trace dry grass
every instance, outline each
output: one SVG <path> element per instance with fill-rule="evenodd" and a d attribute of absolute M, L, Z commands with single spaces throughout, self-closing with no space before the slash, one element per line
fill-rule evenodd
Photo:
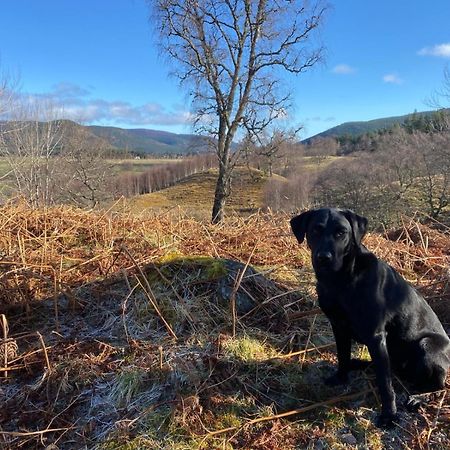
<path fill-rule="evenodd" d="M 172 187 L 154 193 L 137 196 L 126 201 L 128 208 L 134 212 L 141 212 L 147 209 L 159 208 L 164 209 L 173 208 L 183 204 L 183 210 L 209 217 L 217 178 L 217 169 L 210 169 L 209 171 L 188 176 Z M 262 207 L 264 186 L 268 178 L 259 170 L 242 167 L 237 167 L 233 174 L 233 187 L 232 194 L 227 203 L 227 212 L 236 211 L 242 213 L 251 213 Z M 281 177 L 274 175 L 277 179 Z"/>
<path fill-rule="evenodd" d="M 446 391 L 435 395 L 426 408 L 413 415 L 401 409 L 401 425 L 392 431 L 377 430 L 372 423 L 378 409 L 372 369 L 354 376 L 347 390 L 325 388 L 320 380 L 334 365 L 333 341 L 327 321 L 316 309 L 312 274 L 307 248 L 297 245 L 288 228 L 288 217 L 256 214 L 245 218 L 231 217 L 218 227 L 190 218 L 177 209 L 166 214 L 142 216 L 87 212 L 66 207 L 32 211 L 21 203 L 0 208 L 1 293 L 0 304 L 9 324 L 2 334 L 2 344 L 16 342 L 18 353 L 4 362 L 1 390 L 0 443 L 4 448 L 79 448 L 122 449 L 265 449 L 324 448 L 447 448 L 450 441 L 449 419 L 450 405 Z M 372 234 L 366 237 L 365 244 L 421 288 L 449 329 L 449 279 L 450 235 L 406 221 L 403 227 L 384 236 Z M 404 391 L 400 383 L 395 387 L 401 398 Z M 364 348 L 354 350 L 364 356 Z"/>

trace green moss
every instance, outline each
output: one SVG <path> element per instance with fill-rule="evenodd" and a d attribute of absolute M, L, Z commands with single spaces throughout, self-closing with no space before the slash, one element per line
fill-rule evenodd
<path fill-rule="evenodd" d="M 222 429 L 231 427 L 235 427 L 237 428 L 241 426 L 242 424 L 242 418 L 238 417 L 238 415 L 232 412 L 227 412 L 220 415 L 216 418 L 215 424 L 217 429 Z"/>
<path fill-rule="evenodd" d="M 382 439 L 382 431 L 375 427 L 372 421 L 361 419 L 357 419 L 351 424 L 351 428 L 352 432 L 357 438 L 359 442 L 364 442 L 367 448 L 371 450 L 382 450 L 384 446 Z"/>
<path fill-rule="evenodd" d="M 139 436 L 127 442 L 122 442 L 119 440 L 112 439 L 100 444 L 96 446 L 96 450 L 134 450 L 149 449 L 156 450 L 161 448 L 156 441 L 150 438 L 143 436 Z"/>
<path fill-rule="evenodd" d="M 345 427 L 346 423 L 346 419 L 345 410 L 336 408 L 332 408 L 327 410 L 323 413 L 325 427 L 328 429 L 339 429 Z"/>
<path fill-rule="evenodd" d="M 223 344 L 223 347 L 226 353 L 231 357 L 247 362 L 262 361 L 270 358 L 276 356 L 276 351 L 265 343 L 263 343 L 256 339 L 245 336 L 243 337 L 238 337 L 230 339 Z"/>
<path fill-rule="evenodd" d="M 204 256 L 185 256 L 176 251 L 173 251 L 168 253 L 159 259 L 158 264 L 160 272 L 169 280 L 176 273 L 177 269 L 186 268 L 196 269 L 196 280 L 206 281 L 216 279 L 224 276 L 228 273 L 223 259 Z"/>
<path fill-rule="evenodd" d="M 360 345 L 357 350 L 356 353 L 356 358 L 366 361 L 371 361 L 371 358 L 367 347 L 362 345 Z"/>
<path fill-rule="evenodd" d="M 179 264 L 183 266 L 199 268 L 201 271 L 198 278 L 202 280 L 211 280 L 219 278 L 227 274 L 227 270 L 224 263 L 223 259 L 201 256 L 187 256 L 174 261 L 174 263 Z"/>

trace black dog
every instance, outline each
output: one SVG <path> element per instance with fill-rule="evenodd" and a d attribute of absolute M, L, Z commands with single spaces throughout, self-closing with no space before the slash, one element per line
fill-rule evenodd
<path fill-rule="evenodd" d="M 392 385 L 391 367 L 414 386 L 417 392 L 430 392 L 444 388 L 447 371 L 450 365 L 450 341 L 435 313 L 424 299 L 391 267 L 379 259 L 361 244 L 367 225 L 367 219 L 347 210 L 322 208 L 305 212 L 291 220 L 292 230 L 300 244 L 305 238 L 312 253 L 312 263 L 316 274 L 319 305 L 330 321 L 336 341 L 338 361 L 338 371 L 326 381 L 330 384 L 346 383 L 349 371 L 361 367 L 361 362 L 351 359 L 351 340 L 366 344 L 375 367 L 376 377 L 382 403 L 382 411 L 378 422 L 379 426 L 389 426 L 396 418 L 395 394 Z"/>

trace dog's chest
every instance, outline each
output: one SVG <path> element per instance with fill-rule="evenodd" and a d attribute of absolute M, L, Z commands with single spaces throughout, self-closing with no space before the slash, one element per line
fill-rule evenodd
<path fill-rule="evenodd" d="M 332 324 L 344 329 L 351 333 L 352 337 L 359 342 L 364 343 L 367 332 L 367 326 L 371 321 L 370 312 L 364 304 L 360 300 L 355 290 L 350 288 L 345 290 L 320 289 L 318 286 L 318 295 L 319 305 Z"/>

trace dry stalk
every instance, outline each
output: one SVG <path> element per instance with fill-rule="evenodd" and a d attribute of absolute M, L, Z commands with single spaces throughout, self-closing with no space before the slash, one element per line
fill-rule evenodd
<path fill-rule="evenodd" d="M 67 431 L 75 428 L 73 427 L 67 427 L 65 428 L 58 428 L 48 429 L 31 432 L 26 432 L 4 431 L 0 431 L 0 435 L 16 437 L 25 437 L 36 436 L 40 436 L 44 434 L 49 433 L 60 431 Z"/>
<path fill-rule="evenodd" d="M 237 321 L 236 308 L 236 295 L 238 291 L 251 260 L 258 245 L 259 240 L 255 245 L 243 269 L 239 272 L 237 277 L 232 291 L 230 297 L 230 305 L 232 317 L 232 337 L 234 338 L 236 335 L 236 325 Z"/>
<path fill-rule="evenodd" d="M 140 266 L 139 266 L 134 258 L 125 246 L 122 246 L 123 251 L 126 253 L 133 263 L 135 267 L 139 272 L 145 285 L 145 287 L 136 275 L 137 282 L 139 283 L 158 316 L 161 319 L 170 335 L 176 340 L 178 339 L 175 333 L 169 324 L 165 319 L 162 314 L 157 304 L 156 299 L 153 293 L 149 283 L 142 270 Z"/>
<path fill-rule="evenodd" d="M 336 345 L 334 341 L 333 343 L 326 344 L 319 346 L 315 346 L 310 348 L 306 348 L 303 350 L 292 352 L 285 354 L 278 355 L 268 359 L 268 362 L 280 359 L 285 359 L 290 358 L 295 356 L 304 355 L 307 353 L 315 351 L 320 351 L 329 348 L 333 347 Z"/>
<path fill-rule="evenodd" d="M 310 405 L 283 413 L 275 415 L 268 416 L 250 420 L 241 427 L 235 426 L 230 427 L 210 432 L 204 436 L 204 440 L 210 437 L 236 430 L 240 428 L 247 427 L 262 422 L 275 420 L 287 417 L 298 414 L 304 413 L 323 406 L 329 406 L 338 403 L 356 399 L 371 392 L 370 388 L 362 391 L 355 393 L 342 396 L 334 397 L 328 400 Z"/>
<path fill-rule="evenodd" d="M 33 355 L 43 352 L 43 348 L 38 348 L 40 349 L 37 349 L 25 354 L 23 354 L 9 361 L 9 365 L 10 364 L 14 363 L 22 359 L 24 359 L 28 358 Z M 47 350 L 52 348 L 52 346 L 47 346 L 46 348 Z M 23 366 L 19 366 L 21 367 L 25 367 L 25 363 Z M 37 334 L 33 333 L 33 337 L 34 336 Z"/>
<path fill-rule="evenodd" d="M 2 332 L 3 336 L 2 337 L 2 345 L 4 357 L 2 363 L 3 361 L 3 365 L 4 369 L 3 371 L 3 375 L 6 379 L 8 376 L 8 372 L 7 368 L 8 364 L 8 333 L 9 329 L 7 320 L 5 315 L 1 314 L 1 318 Z"/>
<path fill-rule="evenodd" d="M 43 350 L 46 363 L 48 371 L 48 374 L 51 374 L 52 370 L 49 359 L 46 346 L 43 338 L 40 332 L 36 332 L 36 336 L 37 335 L 39 339 Z"/>
<path fill-rule="evenodd" d="M 306 354 L 306 352 L 308 349 L 309 344 L 311 339 L 312 333 L 314 329 L 316 321 L 317 315 L 314 315 L 313 318 L 308 334 L 305 346 L 305 351 L 302 355 L 302 357 L 300 363 L 300 370 L 302 370 L 304 362 L 305 362 Z"/>
<path fill-rule="evenodd" d="M 169 285 L 172 291 L 180 303 L 185 306 L 184 311 L 185 313 L 190 322 L 190 324 L 195 330 L 194 320 L 189 311 L 187 308 L 186 301 L 179 295 L 172 282 L 166 277 L 165 276 L 157 266 L 156 264 L 152 263 L 151 262 L 151 267 L 156 270 L 156 271 L 163 281 Z"/>
<path fill-rule="evenodd" d="M 130 338 L 126 321 L 126 314 L 127 302 L 134 292 L 139 285 L 140 284 L 136 284 L 133 288 L 130 287 L 130 291 L 124 300 L 122 306 L 122 319 L 125 335 L 126 335 L 127 343 L 130 344 Z M 128 282 L 127 281 L 127 285 L 130 286 Z M 128 278 L 126 278 L 127 280 L 128 281 Z"/>
<path fill-rule="evenodd" d="M 319 314 L 323 314 L 322 310 L 319 308 L 315 308 L 310 310 L 291 313 L 287 314 L 287 318 L 289 322 L 301 319 L 307 317 L 311 316 L 315 316 Z"/>

